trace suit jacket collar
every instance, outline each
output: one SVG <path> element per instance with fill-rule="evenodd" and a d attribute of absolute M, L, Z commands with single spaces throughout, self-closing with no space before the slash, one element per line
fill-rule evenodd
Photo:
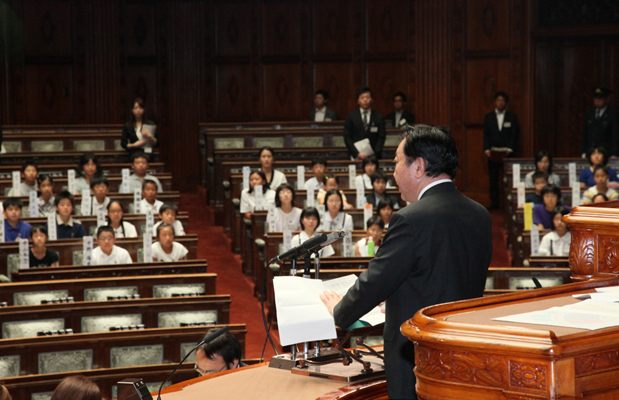
<path fill-rule="evenodd" d="M 444 182 L 434 186 L 429 189 L 424 193 L 423 194 L 420 200 L 421 200 L 427 197 L 435 195 L 440 193 L 457 191 L 453 182 Z"/>

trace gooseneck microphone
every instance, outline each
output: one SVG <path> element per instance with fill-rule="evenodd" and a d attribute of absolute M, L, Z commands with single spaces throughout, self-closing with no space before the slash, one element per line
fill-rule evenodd
<path fill-rule="evenodd" d="M 273 258 L 268 264 L 279 263 L 283 262 L 300 257 L 311 251 L 315 248 L 319 248 L 321 244 L 327 241 L 327 235 L 323 233 L 317 235 L 312 237 L 300 245 L 289 250 Z"/>
<path fill-rule="evenodd" d="M 157 400 L 161 400 L 161 397 L 160 397 L 163 386 L 173 375 L 176 371 L 184 362 L 191 354 L 204 344 L 209 343 L 225 333 L 229 330 L 229 326 L 227 325 L 210 334 L 206 337 L 187 354 L 172 372 L 162 383 L 159 389 L 158 393 Z"/>

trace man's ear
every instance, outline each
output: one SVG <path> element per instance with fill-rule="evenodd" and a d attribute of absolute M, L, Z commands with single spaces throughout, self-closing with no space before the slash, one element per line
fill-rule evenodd
<path fill-rule="evenodd" d="M 234 359 L 233 362 L 228 365 L 228 369 L 234 369 L 238 368 L 240 361 L 239 359 Z"/>

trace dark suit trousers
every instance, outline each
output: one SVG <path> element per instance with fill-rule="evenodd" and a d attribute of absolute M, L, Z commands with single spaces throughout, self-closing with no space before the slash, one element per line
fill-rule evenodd
<path fill-rule="evenodd" d="M 414 372 L 415 363 L 414 352 L 414 345 L 409 339 L 398 332 L 391 340 L 385 339 L 384 348 L 385 366 L 386 377 L 389 396 L 389 400 L 400 399 L 410 399 L 417 400 L 417 396 L 415 390 L 416 378 Z M 400 360 L 396 366 L 389 366 L 389 360 Z"/>
<path fill-rule="evenodd" d="M 501 175 L 501 171 L 503 167 L 503 163 L 497 163 L 488 158 L 489 181 L 490 193 L 491 207 L 499 207 L 499 180 Z"/>

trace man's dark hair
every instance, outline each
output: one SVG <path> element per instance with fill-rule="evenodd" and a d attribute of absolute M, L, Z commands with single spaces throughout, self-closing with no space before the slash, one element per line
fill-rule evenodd
<path fill-rule="evenodd" d="M 545 172 L 539 171 L 535 171 L 532 175 L 532 181 L 534 184 L 536 180 L 543 178 L 547 183 L 549 179 L 549 175 Z"/>
<path fill-rule="evenodd" d="M 366 165 L 371 164 L 375 165 L 378 170 L 379 166 L 379 162 L 376 156 L 373 153 L 373 155 L 365 157 L 362 161 L 362 168 L 365 169 Z"/>
<path fill-rule="evenodd" d="M 593 164 L 591 160 L 591 155 L 592 157 L 593 153 L 598 152 L 602 154 L 603 156 L 603 165 L 607 165 L 609 160 L 608 152 L 607 151 L 604 147 L 600 146 L 595 146 L 590 148 L 586 155 L 587 160 L 589 161 L 590 165 L 594 165 Z"/>
<path fill-rule="evenodd" d="M 498 91 L 494 96 L 494 100 L 495 100 L 499 97 L 503 97 L 506 103 L 509 103 L 510 99 L 508 94 L 507 93 L 503 91 Z"/>
<path fill-rule="evenodd" d="M 373 96 L 372 90 L 368 87 L 361 87 L 358 92 L 357 94 L 357 98 L 359 98 L 361 95 L 365 93 L 369 93 L 372 98 Z"/>
<path fill-rule="evenodd" d="M 537 163 L 541 161 L 544 157 L 547 157 L 549 162 L 548 170 L 548 174 L 552 174 L 552 162 L 553 164 L 551 153 L 546 150 L 541 150 L 536 153 L 535 159 L 535 163 L 536 169 L 537 171 Z"/>
<path fill-rule="evenodd" d="M 74 197 L 69 191 L 65 190 L 61 191 L 55 198 L 55 199 L 54 203 L 57 208 L 61 200 L 68 199 L 71 203 L 72 207 L 75 207 L 75 202 Z"/>
<path fill-rule="evenodd" d="M 216 354 L 220 355 L 223 359 L 227 367 L 236 360 L 238 360 L 240 364 L 242 357 L 242 351 L 241 346 L 237 338 L 229 332 L 226 333 L 213 340 L 209 343 L 205 343 L 201 347 L 207 357 L 210 358 Z M 205 338 L 209 335 L 218 329 L 211 329 L 206 333 Z"/>
<path fill-rule="evenodd" d="M 381 215 L 374 215 L 368 219 L 367 224 L 367 228 L 368 228 L 373 225 L 377 225 L 382 229 L 384 229 L 384 222 L 380 216 Z"/>
<path fill-rule="evenodd" d="M 309 208 L 305 208 L 302 212 L 300 216 L 300 226 L 302 230 L 305 230 L 305 227 L 303 223 L 303 218 L 308 217 L 314 217 L 317 219 L 317 223 L 316 230 L 320 225 L 320 215 L 317 209 L 313 207 Z"/>
<path fill-rule="evenodd" d="M 376 182 L 374 181 L 381 179 L 385 181 L 386 184 L 387 180 L 387 177 L 385 173 L 381 171 L 378 170 L 374 172 L 370 177 L 372 185 Z"/>
<path fill-rule="evenodd" d="M 425 164 L 426 176 L 434 178 L 442 174 L 448 175 L 451 179 L 455 178 L 458 167 L 458 152 L 455 140 L 446 128 L 420 124 L 418 124 L 413 127 L 407 126 L 402 129 L 405 140 L 403 151 L 407 159 L 406 162 L 408 166 L 413 163 L 415 159 L 422 158 Z"/>
<path fill-rule="evenodd" d="M 99 177 L 91 179 L 90 186 L 91 189 L 94 189 L 95 186 L 101 184 L 105 184 L 105 186 L 109 188 L 109 182 L 107 178 L 103 176 L 101 177 Z"/>
<path fill-rule="evenodd" d="M 315 91 L 315 96 L 318 95 L 322 95 L 326 103 L 327 100 L 328 102 L 329 96 L 329 95 L 328 91 L 322 89 Z"/>
<path fill-rule="evenodd" d="M 393 101 L 395 101 L 396 97 L 401 97 L 403 102 L 407 102 L 407 96 L 402 92 L 397 92 L 393 97 Z"/>
<path fill-rule="evenodd" d="M 20 210 L 23 206 L 23 204 L 20 198 L 16 197 L 7 197 L 3 202 L 3 209 L 6 210 L 11 206 L 16 206 L 20 208 Z"/>
<path fill-rule="evenodd" d="M 317 164 L 320 164 L 325 166 L 325 167 L 327 166 L 327 162 L 325 158 L 315 158 L 311 160 L 311 167 L 312 167 Z"/>
<path fill-rule="evenodd" d="M 111 232 L 115 238 L 115 233 L 113 227 L 108 225 L 103 225 L 98 228 L 96 234 L 96 236 L 98 239 L 100 235 L 105 232 Z"/>
<path fill-rule="evenodd" d="M 145 153 L 141 151 L 136 151 L 131 157 L 131 161 L 132 165 L 134 163 L 136 159 L 140 158 L 144 158 L 147 162 L 148 164 L 149 160 L 148 157 Z"/>
<path fill-rule="evenodd" d="M 291 191 L 292 195 L 291 202 L 294 208 L 295 195 L 295 191 L 293 187 L 289 184 L 288 183 L 284 183 L 279 186 L 278 186 L 276 190 L 275 201 L 275 205 L 277 208 L 281 208 L 281 201 L 279 197 L 280 193 L 283 189 L 287 189 Z"/>

